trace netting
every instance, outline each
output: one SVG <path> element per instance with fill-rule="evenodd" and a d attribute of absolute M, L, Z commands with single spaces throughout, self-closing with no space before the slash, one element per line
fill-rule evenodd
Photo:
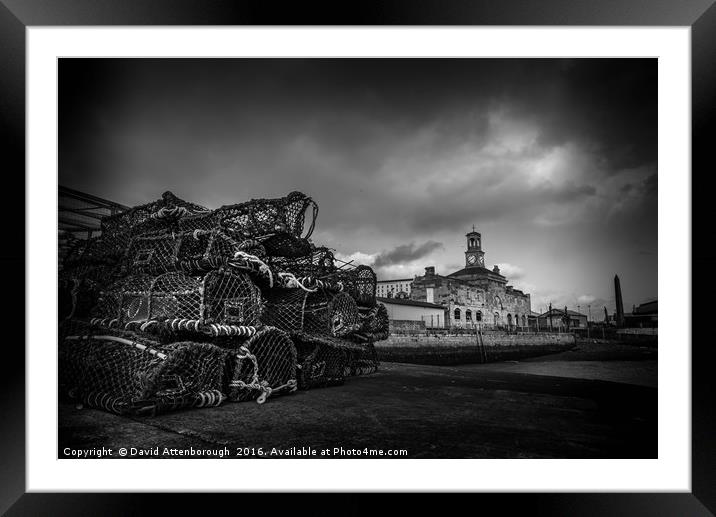
<path fill-rule="evenodd" d="M 370 341 L 357 347 L 352 348 L 347 351 L 348 356 L 345 373 L 346 376 L 354 376 L 371 374 L 376 372 L 379 367 L 379 362 L 373 341 Z"/>
<path fill-rule="evenodd" d="M 369 310 L 363 309 L 360 314 L 361 326 L 357 332 L 351 335 L 351 339 L 361 342 L 373 342 L 387 339 L 389 332 L 389 316 L 386 308 L 382 303 L 377 303 L 374 307 Z"/>
<path fill-rule="evenodd" d="M 257 362 L 259 375 L 259 382 L 267 396 L 272 394 L 289 393 L 296 390 L 297 386 L 296 370 L 297 358 L 296 349 L 292 341 L 286 333 L 275 328 L 267 327 L 260 331 L 246 342 L 243 346 L 255 356 Z"/>
<path fill-rule="evenodd" d="M 93 322 L 104 326 L 131 328 L 149 332 L 163 330 L 194 332 L 215 335 L 227 335 L 246 336 L 253 334 L 258 323 L 262 307 L 259 290 L 246 274 L 233 272 L 226 269 L 220 269 L 201 276 L 191 276 L 181 272 L 171 272 L 155 276 L 144 274 L 127 277 L 102 292 L 93 314 Z"/>
<path fill-rule="evenodd" d="M 156 273 L 175 271 L 182 271 L 190 273 L 211 271 L 220 267 L 229 265 L 235 268 L 260 273 L 260 261 L 246 259 L 254 253 L 260 255 L 266 253 L 261 244 L 256 241 L 237 241 L 219 229 L 207 230 L 196 229 L 192 231 L 153 234 L 137 236 L 130 243 L 123 258 L 123 269 L 125 273 L 135 272 Z"/>
<path fill-rule="evenodd" d="M 346 268 L 339 270 L 334 279 L 344 286 L 345 291 L 351 295 L 359 305 L 369 307 L 375 306 L 375 302 L 377 279 L 373 269 L 368 266 L 363 265 L 352 268 Z"/>
<path fill-rule="evenodd" d="M 296 346 L 298 357 L 298 389 L 304 390 L 319 387 L 342 384 L 348 376 L 372 373 L 378 370 L 378 362 L 373 343 L 362 345 L 338 338 L 304 333 L 292 333 L 291 337 Z"/>
<path fill-rule="evenodd" d="M 184 342 L 163 345 L 135 336 L 95 335 L 91 336 L 68 336 L 61 343 L 59 354 L 60 386 L 72 397 L 81 400 L 87 405 L 120 414 L 133 413 L 137 414 L 162 412 L 187 407 L 203 407 L 219 405 L 223 400 L 223 383 L 229 356 L 227 352 L 211 344 Z"/>
<path fill-rule="evenodd" d="M 277 199 L 257 199 L 212 210 L 178 199 L 168 191 L 158 200 L 103 219 L 101 237 L 78 242 L 63 241 L 59 297 L 61 387 L 88 405 L 121 414 L 148 414 L 182 408 L 214 406 L 224 401 L 266 400 L 271 395 L 342 383 L 347 376 L 371 373 L 379 368 L 373 342 L 387 337 L 388 323 L 386 308 L 375 302 L 376 276 L 371 268 L 338 261 L 329 248 L 314 245 L 310 239 L 315 226 L 318 207 L 311 198 L 297 191 Z"/>
<path fill-rule="evenodd" d="M 262 318 L 262 322 L 288 332 L 302 332 L 334 336 L 344 336 L 359 329 L 361 324 L 357 306 L 354 300 L 345 293 L 333 293 L 327 290 L 319 290 L 312 292 L 297 288 L 275 288 L 264 292 L 265 308 Z"/>
<path fill-rule="evenodd" d="M 275 270 L 290 273 L 299 278 L 307 278 L 324 279 L 334 275 L 337 270 L 333 253 L 330 249 L 323 247 L 312 247 L 310 251 L 303 256 L 293 257 L 268 257 L 268 264 Z"/>
<path fill-rule="evenodd" d="M 142 205 L 137 206 L 123 212 L 105 217 L 101 221 L 101 234 L 114 236 L 144 233 L 162 229 L 176 222 L 180 218 L 198 214 L 208 213 L 209 209 L 177 198 L 173 193 L 168 191 L 163 194 L 161 199 Z"/>
<path fill-rule="evenodd" d="M 259 238 L 277 234 L 287 234 L 300 238 L 305 231 L 303 238 L 309 239 L 314 229 L 318 210 L 318 206 L 311 198 L 300 192 L 292 192 L 283 198 L 267 199 L 253 199 L 247 202 L 223 206 L 215 211 L 221 220 L 221 225 L 237 235 L 241 235 L 247 238 Z M 311 217 L 308 227 L 304 229 L 307 217 Z M 312 214 L 307 213 L 309 208 L 313 209 Z"/>

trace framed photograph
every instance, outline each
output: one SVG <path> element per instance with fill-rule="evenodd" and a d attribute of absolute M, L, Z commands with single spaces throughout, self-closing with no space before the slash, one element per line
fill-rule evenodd
<path fill-rule="evenodd" d="M 99 11 L 77 3 L 7 2 L 0 6 L 8 129 L 26 184 L 26 256 L 8 255 L 8 264 L 26 262 L 26 350 L 11 350 L 25 366 L 25 379 L 5 375 L 9 397 L 4 444 L 7 465 L 16 465 L 1 502 L 10 514 L 40 513 L 49 506 L 72 513 L 98 505 L 120 506 L 128 496 L 73 498 L 66 492 L 531 492 L 501 508 L 541 505 L 550 514 L 568 511 L 596 514 L 709 515 L 716 506 L 710 349 L 692 337 L 692 318 L 707 320 L 704 303 L 692 298 L 692 233 L 692 222 L 707 222 L 708 214 L 692 213 L 692 173 L 708 161 L 706 130 L 712 126 L 716 9 L 707 2 L 673 5 L 660 11 L 626 3 L 609 9 L 570 3 L 507 11 L 481 3 L 459 4 L 449 13 L 428 6 L 350 21 L 329 13 L 310 21 L 306 12 L 276 16 L 219 3 L 210 10 L 181 7 L 165 12 L 138 5 L 132 14 L 114 3 Z"/>

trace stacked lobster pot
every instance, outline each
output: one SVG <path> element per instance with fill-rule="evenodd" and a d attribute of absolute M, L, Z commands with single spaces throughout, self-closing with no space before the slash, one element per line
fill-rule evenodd
<path fill-rule="evenodd" d="M 65 253 L 60 275 L 60 390 L 87 405 L 122 414 L 148 414 L 182 408 L 216 406 L 227 400 L 264 402 L 269 396 L 344 382 L 347 376 L 371 373 L 379 368 L 373 343 L 388 336 L 387 312 L 375 299 L 376 278 L 370 267 L 339 263 L 329 249 L 315 246 L 310 239 L 319 209 L 314 201 L 298 191 L 278 199 L 257 199 L 212 210 L 182 200 L 167 191 L 161 199 L 103 219 L 100 237 L 75 242 Z"/>

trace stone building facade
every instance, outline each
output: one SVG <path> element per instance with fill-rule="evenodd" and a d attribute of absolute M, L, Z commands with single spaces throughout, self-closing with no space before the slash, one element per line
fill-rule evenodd
<path fill-rule="evenodd" d="M 378 280 L 376 286 L 376 296 L 388 298 L 410 298 L 412 278 L 403 278 L 405 279 L 385 280 Z"/>
<path fill-rule="evenodd" d="M 531 313 L 531 304 L 530 295 L 508 285 L 508 280 L 500 272 L 498 266 L 494 266 L 492 270 L 485 268 L 485 262 L 481 234 L 473 230 L 466 235 L 465 268 L 445 276 L 437 273 L 434 267 L 426 267 L 424 275 L 415 277 L 412 283 L 410 299 L 440 305 L 445 308 L 445 321 L 447 326 L 468 327 L 478 323 L 487 328 L 508 328 L 515 329 L 528 327 L 528 318 Z"/>

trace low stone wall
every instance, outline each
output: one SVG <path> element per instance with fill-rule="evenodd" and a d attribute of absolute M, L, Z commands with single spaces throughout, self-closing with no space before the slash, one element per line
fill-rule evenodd
<path fill-rule="evenodd" d="M 495 346 L 534 346 L 542 344 L 575 344 L 575 339 L 572 334 L 560 333 L 542 333 L 491 331 L 483 332 L 483 342 L 486 347 Z M 386 340 L 379 342 L 380 346 L 476 346 L 476 335 L 447 335 L 441 336 L 427 335 L 392 335 Z"/>
<path fill-rule="evenodd" d="M 379 360 L 385 361 L 443 365 L 473 363 L 490 362 L 509 360 L 516 360 L 568 350 L 576 345 L 575 337 L 570 334 L 532 333 L 512 333 L 496 331 L 483 333 L 484 355 L 473 336 L 427 336 L 423 335 L 402 336 L 392 335 L 388 339 L 375 344 Z"/>
<path fill-rule="evenodd" d="M 403 333 L 409 334 L 407 333 L 424 332 L 426 329 L 426 325 L 424 321 L 408 320 L 394 320 L 390 319 L 389 322 L 389 330 L 391 334 L 394 333 L 400 334 Z"/>

